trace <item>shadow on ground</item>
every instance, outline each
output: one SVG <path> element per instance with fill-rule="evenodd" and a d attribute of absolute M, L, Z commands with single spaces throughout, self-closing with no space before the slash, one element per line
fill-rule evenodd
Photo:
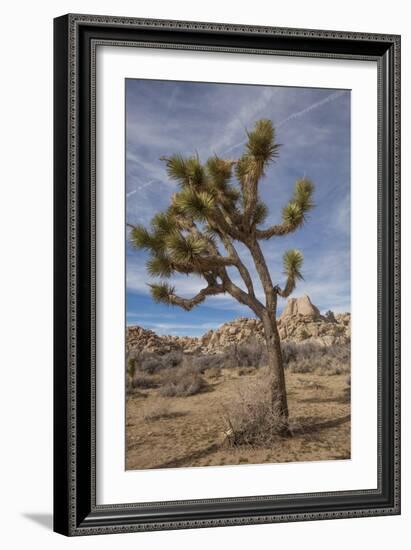
<path fill-rule="evenodd" d="M 43 513 L 45 514 L 37 513 L 23 513 L 22 515 L 26 518 L 49 530 L 52 530 L 53 526 L 53 518 L 52 514 Z"/>

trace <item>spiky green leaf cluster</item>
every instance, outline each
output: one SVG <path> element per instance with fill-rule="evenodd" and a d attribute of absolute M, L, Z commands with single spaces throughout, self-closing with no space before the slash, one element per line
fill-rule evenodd
<path fill-rule="evenodd" d="M 206 166 L 207 172 L 209 176 L 211 181 L 218 187 L 223 187 L 230 181 L 232 173 L 232 162 L 220 158 L 216 155 L 215 155 L 207 160 Z"/>
<path fill-rule="evenodd" d="M 195 191 L 188 187 L 173 196 L 173 202 L 166 212 L 159 213 L 152 218 L 150 230 L 142 226 L 138 226 L 132 229 L 130 237 L 131 243 L 137 248 L 147 249 L 151 254 L 147 264 L 148 273 L 154 277 L 168 278 L 175 272 L 187 274 L 192 273 L 200 273 L 207 267 L 202 260 L 207 260 L 210 256 L 210 248 L 213 242 L 213 237 L 205 232 L 198 229 L 195 224 L 195 220 L 206 221 L 210 211 L 213 207 L 214 199 L 211 195 L 204 191 Z"/>
<path fill-rule="evenodd" d="M 292 200 L 284 207 L 282 212 L 283 222 L 287 225 L 293 227 L 297 227 L 304 222 L 308 211 L 313 208 L 314 204 L 312 200 L 313 190 L 314 192 L 314 186 L 312 182 L 306 178 L 297 179 Z"/>
<path fill-rule="evenodd" d="M 178 223 L 176 217 L 169 211 L 161 212 L 156 214 L 151 221 L 151 225 L 157 238 L 162 238 L 168 235 L 172 232 L 178 229 Z"/>
<path fill-rule="evenodd" d="M 152 255 L 147 262 L 147 269 L 151 277 L 155 277 L 168 278 L 173 274 L 173 266 L 172 262 L 170 258 L 167 254 L 158 254 L 156 255 Z"/>
<path fill-rule="evenodd" d="M 156 235 L 152 233 L 142 225 L 139 225 L 132 228 L 130 236 L 130 240 L 132 245 L 136 248 L 140 249 L 144 249 L 156 253 L 162 251 L 164 247 L 163 240 Z"/>
<path fill-rule="evenodd" d="M 283 256 L 283 260 L 284 272 L 290 280 L 295 280 L 302 279 L 301 269 L 303 262 L 303 254 L 299 250 L 293 249 L 285 252 Z"/>
<path fill-rule="evenodd" d="M 235 173 L 238 180 L 241 184 L 244 184 L 246 177 L 247 176 L 250 164 L 250 157 L 246 155 L 242 155 L 236 164 L 235 169 Z"/>
<path fill-rule="evenodd" d="M 191 235 L 184 236 L 181 232 L 174 232 L 167 237 L 166 243 L 172 260 L 178 263 L 186 265 L 191 265 L 198 260 L 199 260 L 202 255 L 207 253 L 208 243 L 206 239 L 201 236 Z"/>
<path fill-rule="evenodd" d="M 265 203 L 259 201 L 256 206 L 254 216 L 254 223 L 258 225 L 259 224 L 264 223 L 264 222 L 268 215 L 268 208 Z"/>
<path fill-rule="evenodd" d="M 279 144 L 275 144 L 275 131 L 272 122 L 267 119 L 259 119 L 256 123 L 253 130 L 251 132 L 247 132 L 248 140 L 246 147 L 248 154 L 256 160 L 266 163 L 274 159 L 278 154 Z"/>
<path fill-rule="evenodd" d="M 205 180 L 205 172 L 197 155 L 191 157 L 185 158 L 180 155 L 174 155 L 170 157 L 164 157 L 161 159 L 166 161 L 166 168 L 168 176 L 172 179 L 177 181 L 182 187 L 189 185 L 196 187 L 203 185 Z"/>
<path fill-rule="evenodd" d="M 301 209 L 305 213 L 314 207 L 314 204 L 312 200 L 312 196 L 314 191 L 314 185 L 309 179 L 305 178 L 301 178 L 296 181 L 294 192 L 293 200 Z"/>
<path fill-rule="evenodd" d="M 285 206 L 282 211 L 282 217 L 285 224 L 290 226 L 295 227 L 299 225 L 303 222 L 304 218 L 304 214 L 300 206 L 296 202 L 292 201 Z"/>
<path fill-rule="evenodd" d="M 194 220 L 202 221 L 206 221 L 212 213 L 215 203 L 215 199 L 212 194 L 206 191 L 196 191 L 191 188 L 184 188 L 181 192 L 176 194 L 174 198 L 173 205 L 178 211 Z"/>
<path fill-rule="evenodd" d="M 158 303 L 163 303 L 170 304 L 170 297 L 175 291 L 174 287 L 165 283 L 160 284 L 156 283 L 151 283 L 153 284 L 149 284 L 150 290 L 154 301 Z"/>

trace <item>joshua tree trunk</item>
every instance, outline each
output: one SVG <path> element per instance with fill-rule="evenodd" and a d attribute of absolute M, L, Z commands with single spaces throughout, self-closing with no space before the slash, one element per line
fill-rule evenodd
<path fill-rule="evenodd" d="M 274 316 L 265 314 L 263 318 L 263 322 L 268 358 L 268 364 L 270 372 L 270 382 L 272 409 L 274 414 L 279 418 L 284 427 L 284 431 L 288 431 L 288 409 L 285 378 L 280 341 L 276 320 Z"/>

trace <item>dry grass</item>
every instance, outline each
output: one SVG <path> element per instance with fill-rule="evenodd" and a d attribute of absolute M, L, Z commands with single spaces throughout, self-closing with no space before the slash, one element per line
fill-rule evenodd
<path fill-rule="evenodd" d="M 270 390 L 266 378 L 269 374 L 265 372 L 258 377 L 252 380 L 243 390 L 239 392 L 237 398 L 225 407 L 224 419 L 227 426 L 226 435 L 228 444 L 234 447 L 236 446 L 247 445 L 254 447 L 262 447 L 271 446 L 272 442 L 284 431 L 284 425 L 280 418 L 272 411 Z"/>
<path fill-rule="evenodd" d="M 162 386 L 160 389 L 160 395 L 164 397 L 185 397 L 194 395 L 205 389 L 207 385 L 199 370 L 193 366 L 188 365 L 165 371 L 162 377 Z"/>
<path fill-rule="evenodd" d="M 203 377 L 214 391 L 202 391 L 189 397 L 161 397 L 160 387 L 136 391 L 128 395 L 126 405 L 127 469 L 229 465 L 246 463 L 255 464 L 304 461 L 335 460 L 350 458 L 350 394 L 346 375 L 321 376 L 315 373 L 296 374 L 286 370 L 286 378 L 292 437 L 273 437 L 272 443 L 255 444 L 227 445 L 227 423 L 224 419 L 225 412 L 222 407 L 238 402 L 240 395 L 247 395 L 262 371 L 255 369 L 242 376 L 238 376 L 238 369 L 223 369 L 221 375 L 216 378 L 210 376 L 214 372 L 207 370 Z M 143 416 L 156 418 L 146 421 Z"/>
<path fill-rule="evenodd" d="M 133 388 L 145 389 L 154 388 L 158 386 L 157 382 L 152 376 L 148 375 L 143 372 L 135 372 L 131 383 Z"/>
<path fill-rule="evenodd" d="M 142 416 L 144 420 L 150 422 L 158 420 L 163 418 L 167 418 L 170 414 L 171 410 L 169 405 L 152 403 L 148 406 L 145 406 L 142 410 Z"/>
<path fill-rule="evenodd" d="M 255 464 L 279 462 L 344 459 L 350 457 L 350 346 L 335 346 L 328 349 L 309 341 L 283 344 L 283 351 L 292 437 L 282 437 L 280 420 L 272 415 L 268 390 L 266 361 L 263 343 L 250 341 L 244 346 L 233 347 L 221 354 L 189 356 L 176 354 L 162 356 L 145 354 L 133 358 L 128 364 L 127 381 L 127 469 L 162 468 L 251 463 Z"/>
<path fill-rule="evenodd" d="M 311 342 L 289 343 L 283 344 L 283 356 L 286 367 L 290 372 L 303 374 L 306 373 L 315 373 L 321 375 L 331 375 L 348 374 L 350 371 L 350 348 L 349 344 L 326 347 Z"/>

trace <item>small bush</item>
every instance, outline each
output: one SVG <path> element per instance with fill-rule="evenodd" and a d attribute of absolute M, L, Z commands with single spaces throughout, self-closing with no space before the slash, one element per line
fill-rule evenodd
<path fill-rule="evenodd" d="M 244 343 L 238 344 L 235 348 L 235 353 L 237 361 L 238 366 L 243 367 L 259 367 L 267 363 L 267 356 L 266 347 L 264 343 L 259 341 L 255 339 L 253 339 Z"/>
<path fill-rule="evenodd" d="M 195 356 L 191 358 L 191 365 L 196 368 L 203 374 L 207 369 L 224 368 L 230 368 L 233 364 L 233 358 L 230 350 L 229 350 L 215 354 L 211 354 Z"/>
<path fill-rule="evenodd" d="M 271 402 L 271 397 L 269 385 L 264 379 L 259 378 L 248 385 L 247 389 L 243 392 L 239 394 L 238 399 L 231 403 L 226 409 L 224 419 L 227 426 L 226 434 L 228 443 L 232 446 L 239 446 L 246 445 L 254 447 L 263 447 L 271 445 L 274 440 L 284 431 L 284 425 L 279 417 L 272 411 Z"/>
<path fill-rule="evenodd" d="M 336 319 L 333 311 L 329 310 L 325 313 L 325 319 L 329 322 L 331 322 L 336 323 Z"/>
<path fill-rule="evenodd" d="M 133 378 L 136 371 L 136 358 L 132 356 L 129 356 L 127 360 L 127 373 L 131 380 Z"/>
<path fill-rule="evenodd" d="M 205 388 L 207 384 L 196 367 L 188 365 L 189 366 L 183 366 L 164 373 L 162 380 L 163 385 L 160 390 L 160 395 L 167 397 L 185 397 L 196 394 Z"/>
<path fill-rule="evenodd" d="M 297 344 L 294 342 L 286 342 L 282 343 L 282 351 L 283 361 L 286 367 L 287 366 L 288 366 L 290 362 L 291 362 L 297 358 Z"/>
<path fill-rule="evenodd" d="M 291 372 L 296 373 L 303 373 L 314 372 L 320 375 L 336 375 L 350 372 L 350 348 L 349 344 L 343 344 L 326 347 L 314 342 L 306 342 L 298 343 L 292 342 L 282 343 L 282 350 L 285 367 Z"/>
<path fill-rule="evenodd" d="M 146 374 L 142 372 L 135 372 L 135 373 L 132 379 L 132 387 L 134 388 L 147 389 L 157 387 L 157 383 L 151 376 Z"/>
<path fill-rule="evenodd" d="M 184 359 L 183 353 L 180 351 L 175 350 L 168 353 L 163 356 L 161 361 L 162 365 L 162 368 L 173 368 L 179 366 L 183 361 L 183 357 Z"/>
<path fill-rule="evenodd" d="M 208 369 L 212 368 L 214 366 L 213 363 L 212 365 L 214 356 L 202 355 L 198 355 L 200 356 L 194 356 L 190 358 L 190 360 L 189 364 L 196 368 L 199 372 L 203 373 Z"/>
<path fill-rule="evenodd" d="M 155 355 L 149 356 L 142 356 L 139 362 L 139 366 L 141 370 L 150 374 L 154 374 L 160 370 L 164 367 L 163 362 L 161 356 Z"/>
<path fill-rule="evenodd" d="M 296 362 L 292 362 L 289 367 L 289 371 L 293 373 L 303 374 L 313 372 L 316 368 L 315 364 L 311 361 L 306 359 L 302 359 L 302 360 Z"/>

